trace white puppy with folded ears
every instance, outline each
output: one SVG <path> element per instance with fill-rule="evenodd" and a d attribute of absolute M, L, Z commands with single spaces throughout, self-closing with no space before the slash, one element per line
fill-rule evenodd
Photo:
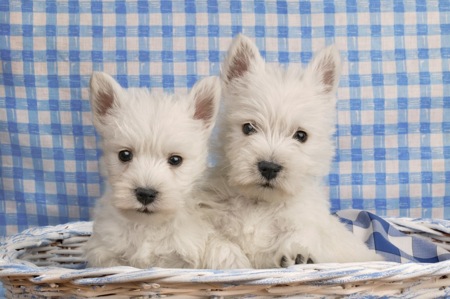
<path fill-rule="evenodd" d="M 102 138 L 103 164 L 108 187 L 95 209 L 93 233 L 84 249 L 89 266 L 102 267 L 125 265 L 143 268 L 154 266 L 184 268 L 250 268 L 250 263 L 238 246 L 227 241 L 215 232 L 212 226 L 198 216 L 190 201 L 198 191 L 197 184 L 202 179 L 206 166 L 208 139 L 217 114 L 220 95 L 220 83 L 218 78 L 210 77 L 199 81 L 187 96 L 156 94 L 146 89 L 124 89 L 111 77 L 104 73 L 93 73 L 90 84 L 91 105 L 94 125 Z"/>
<path fill-rule="evenodd" d="M 305 70 L 266 65 L 254 43 L 241 34 L 233 42 L 224 61 L 221 74 L 224 109 L 218 126 L 219 130 L 216 151 L 217 166 L 213 169 L 208 186 L 209 195 L 200 200 L 200 204 L 212 223 L 230 239 L 241 246 L 255 268 L 283 267 L 300 263 L 345 262 L 373 261 L 382 259 L 369 249 L 340 223 L 338 219 L 329 213 L 329 201 L 321 183 L 323 177 L 328 173 L 334 152 L 333 135 L 335 130 L 336 94 L 340 72 L 340 59 L 338 51 L 332 46 L 323 50 L 316 55 Z"/>

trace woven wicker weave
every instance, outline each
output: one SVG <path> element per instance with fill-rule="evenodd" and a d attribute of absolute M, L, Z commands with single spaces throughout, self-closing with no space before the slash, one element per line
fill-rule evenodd
<path fill-rule="evenodd" d="M 30 229 L 5 240 L 0 250 L 0 279 L 3 283 L 8 298 L 89 298 L 101 296 L 108 298 L 153 298 L 169 295 L 181 298 L 194 297 L 237 297 L 253 295 L 262 297 L 287 296 L 302 297 L 307 295 L 311 297 L 360 297 L 364 295 L 410 298 L 432 298 L 450 296 L 450 261 L 431 264 L 376 262 L 369 263 L 301 265 L 283 269 L 251 270 L 226 270 L 222 271 L 206 270 L 153 268 L 144 270 L 130 267 L 97 268 L 85 269 L 85 263 L 82 257 L 81 245 L 90 237 L 92 226 L 91 222 L 78 222 L 65 225 Z M 388 220 L 402 231 L 429 239 L 445 249 L 450 249 L 449 222 L 401 218 Z"/>

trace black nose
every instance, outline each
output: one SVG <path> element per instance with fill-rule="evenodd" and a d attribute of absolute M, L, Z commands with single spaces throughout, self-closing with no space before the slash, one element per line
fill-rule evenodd
<path fill-rule="evenodd" d="M 158 193 L 159 192 L 153 189 L 139 188 L 138 188 L 134 190 L 138 201 L 144 205 L 146 205 L 151 204 L 156 198 Z"/>
<path fill-rule="evenodd" d="M 265 161 L 262 161 L 258 162 L 258 168 L 262 176 L 266 178 L 267 180 L 271 180 L 274 179 L 282 168 L 282 166 L 271 162 Z"/>

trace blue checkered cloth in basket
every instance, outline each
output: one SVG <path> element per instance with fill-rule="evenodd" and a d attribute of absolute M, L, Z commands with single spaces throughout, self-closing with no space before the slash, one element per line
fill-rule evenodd
<path fill-rule="evenodd" d="M 333 211 L 344 209 L 368 210 L 380 216 L 397 216 L 450 219 L 450 2 L 437 0 L 393 1 L 376 0 L 274 1 L 253 0 L 123 1 L 73 0 L 61 1 L 1 0 L 0 5 L 0 235 L 10 235 L 32 226 L 54 225 L 71 221 L 88 220 L 96 198 L 101 195 L 101 181 L 98 168 L 99 150 L 98 139 L 92 124 L 88 96 L 88 83 L 92 71 L 104 71 L 112 75 L 125 87 L 149 87 L 160 90 L 184 92 L 200 78 L 219 73 L 221 60 L 233 37 L 240 31 L 253 39 L 268 62 L 295 65 L 307 64 L 314 52 L 334 42 L 341 51 L 343 66 L 337 102 L 337 154 L 330 174 L 326 179 Z"/>
<path fill-rule="evenodd" d="M 382 255 L 386 261 L 398 262 L 403 263 L 407 262 L 434 263 L 450 259 L 450 253 L 446 250 L 436 245 L 429 240 L 420 238 L 402 233 L 386 220 L 370 212 L 354 210 L 343 210 L 336 213 L 342 222 L 346 224 L 349 229 L 362 240 L 373 250 Z M 448 232 L 450 229 L 450 222 L 445 226 Z"/>

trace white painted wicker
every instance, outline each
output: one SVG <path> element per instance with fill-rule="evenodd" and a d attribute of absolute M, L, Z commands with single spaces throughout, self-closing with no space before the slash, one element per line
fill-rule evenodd
<path fill-rule="evenodd" d="M 80 248 L 90 235 L 92 227 L 91 222 L 79 222 L 63 225 L 30 229 L 5 240 L 0 248 L 0 279 L 3 284 L 8 298 L 91 298 L 95 297 L 110 298 L 156 298 L 170 296 L 181 298 L 194 297 L 218 298 L 223 297 L 297 297 L 343 297 L 382 296 L 408 298 L 432 298 L 450 296 L 450 261 L 430 264 L 380 262 L 343 264 L 320 264 L 295 266 L 285 269 L 241 270 L 227 270 L 221 271 L 189 269 L 164 269 L 160 268 L 140 269 L 129 267 L 96 268 L 84 269 L 85 265 Z M 402 231 L 428 239 L 445 248 L 450 249 L 450 221 L 424 220 L 401 218 L 388 220 Z"/>

